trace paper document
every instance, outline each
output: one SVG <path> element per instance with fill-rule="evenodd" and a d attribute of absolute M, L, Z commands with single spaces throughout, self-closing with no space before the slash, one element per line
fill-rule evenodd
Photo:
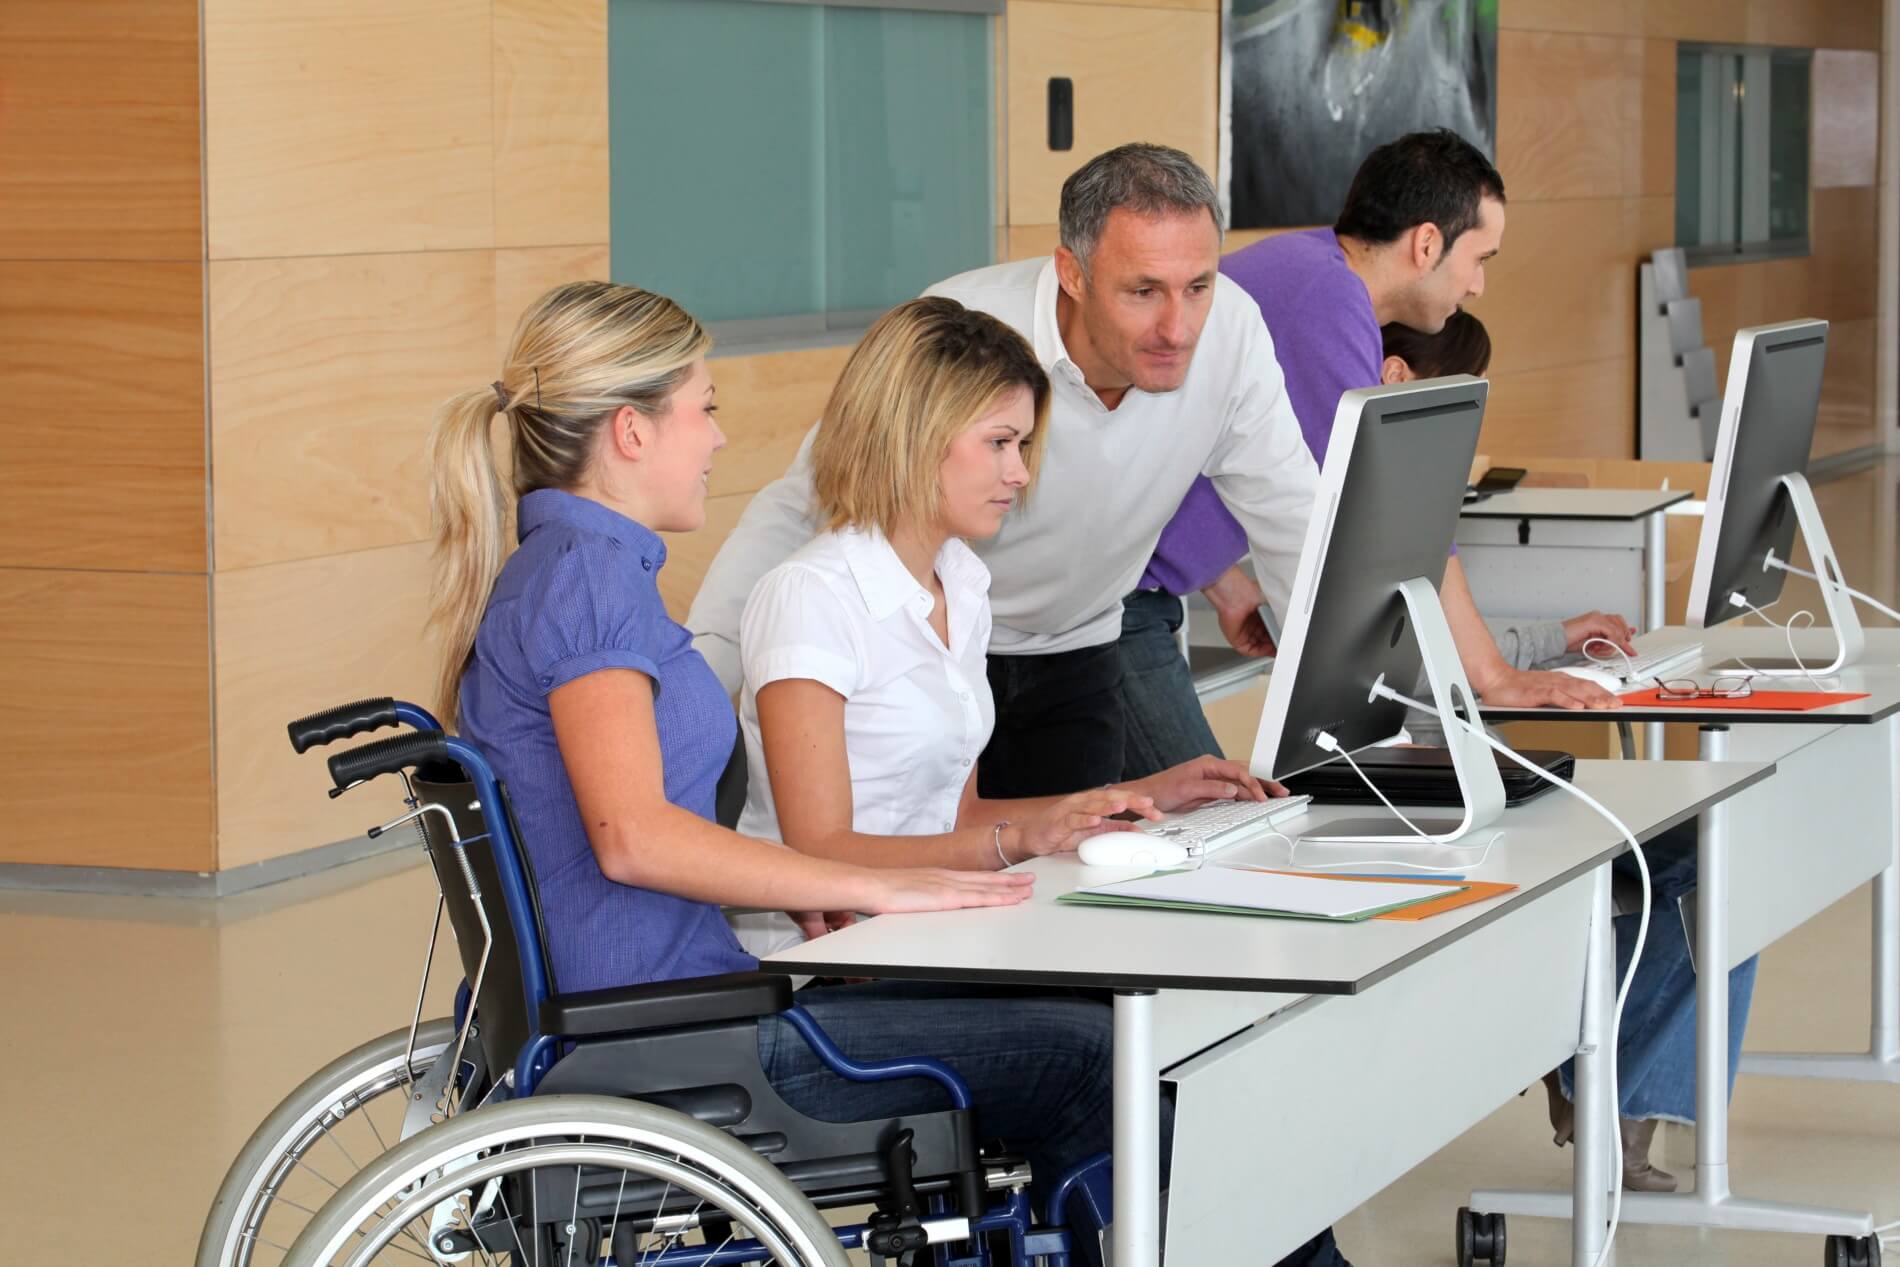
<path fill-rule="evenodd" d="M 1209 865 L 1196 870 L 1168 872 L 1076 890 L 1076 897 L 1266 913 L 1339 920 L 1361 919 L 1400 906 L 1436 900 L 1462 891 L 1464 885 L 1426 885 L 1358 880 L 1349 883 L 1329 877 L 1285 874 L 1255 869 Z"/>

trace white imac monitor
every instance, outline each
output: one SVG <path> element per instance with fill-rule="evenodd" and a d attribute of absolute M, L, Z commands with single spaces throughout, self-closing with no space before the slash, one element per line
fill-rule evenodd
<path fill-rule="evenodd" d="M 1344 393 L 1339 404 L 1253 751 L 1251 769 L 1260 777 L 1283 778 L 1392 738 L 1401 729 L 1407 706 L 1374 693 L 1375 683 L 1409 694 L 1424 667 L 1440 712 L 1458 708 L 1475 721 L 1478 714 L 1438 599 L 1488 395 L 1484 380 L 1460 376 Z M 1449 724 L 1446 738 L 1465 799 L 1464 820 L 1415 821 L 1432 841 L 1446 843 L 1495 819 L 1503 810 L 1503 790 L 1494 759 L 1484 742 Z M 1328 838 L 1418 844 L 1394 817 L 1331 824 Z"/>
<path fill-rule="evenodd" d="M 1687 610 L 1690 625 L 1711 626 L 1775 604 L 1781 597 L 1797 528 L 1819 575 L 1823 597 L 1839 643 L 1838 654 L 1828 673 L 1857 659 L 1865 640 L 1805 475 L 1816 422 L 1827 350 L 1828 323 L 1806 319 L 1740 330 L 1736 335 L 1716 444 L 1710 487 Z M 1748 667 L 1759 673 L 1804 673 L 1812 666 L 1750 657 Z"/>

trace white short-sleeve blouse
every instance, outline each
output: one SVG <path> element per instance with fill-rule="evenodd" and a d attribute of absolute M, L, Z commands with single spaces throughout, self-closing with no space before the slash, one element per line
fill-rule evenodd
<path fill-rule="evenodd" d="M 994 703 L 985 671 L 991 629 L 988 569 L 960 539 L 950 539 L 938 554 L 934 570 L 945 591 L 948 647 L 928 624 L 933 600 L 878 531 L 849 529 L 820 535 L 762 578 L 748 599 L 741 624 L 741 654 L 745 675 L 739 715 L 748 759 L 748 798 L 737 828 L 742 834 L 782 841 L 763 748 L 756 701 L 758 689 L 779 680 L 809 678 L 845 697 L 845 745 L 850 774 L 854 831 L 879 835 L 925 835 L 953 830 L 963 789 L 994 727 Z M 735 931 L 748 952 L 762 956 L 803 940 L 790 918 L 779 912 L 728 913 Z"/>

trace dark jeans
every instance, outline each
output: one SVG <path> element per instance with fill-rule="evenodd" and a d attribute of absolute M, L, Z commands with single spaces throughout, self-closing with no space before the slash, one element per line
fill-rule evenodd
<path fill-rule="evenodd" d="M 1047 655 L 989 656 L 987 672 L 995 702 L 996 720 L 993 735 L 979 762 L 979 794 L 988 799 L 1070 794 L 1122 778 L 1124 736 L 1121 659 L 1114 643 Z"/>
<path fill-rule="evenodd" d="M 1120 779 L 1138 779 L 1204 755 L 1223 755 L 1196 694 L 1189 666 L 1175 638 L 1185 616 L 1181 598 L 1153 590 L 1136 592 L 1125 597 L 1122 633 L 1117 645 L 1123 675 L 1124 755 Z"/>
<path fill-rule="evenodd" d="M 1078 1162 L 1110 1148 L 1112 1136 L 1112 1019 L 1109 1006 L 1087 997 L 919 982 L 887 981 L 800 990 L 798 1000 L 847 1055 L 861 1061 L 924 1055 L 945 1061 L 969 1084 L 976 1104 L 978 1137 L 1001 1139 L 1027 1156 L 1036 1177 L 1036 1199 L 1043 1202 L 1054 1183 Z M 822 1120 L 856 1120 L 947 1109 L 947 1097 L 935 1084 L 918 1079 L 852 1084 L 831 1073 L 789 1024 L 773 1017 L 760 1021 L 760 1057 L 771 1083 L 795 1109 Z M 1280 1267 L 1348 1267 L 1328 1230 L 1282 1260 Z M 1161 1099 L 1161 1181 L 1165 1190 L 1170 1178 L 1173 1102 L 1166 1094 Z M 1076 1257 L 1091 1267 L 1100 1262 L 1095 1244 L 1079 1237 Z"/>

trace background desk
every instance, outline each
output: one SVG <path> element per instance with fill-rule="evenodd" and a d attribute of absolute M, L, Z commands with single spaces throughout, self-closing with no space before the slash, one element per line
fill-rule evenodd
<path fill-rule="evenodd" d="M 879 917 L 768 958 L 766 969 L 794 973 L 1097 987 L 1115 991 L 1116 1261 L 1126 1267 L 1155 1263 L 1158 1074 L 1177 1084 L 1174 1173 L 1167 1224 L 1172 1261 L 1195 1264 L 1272 1261 L 1387 1185 L 1564 1059 L 1579 1054 L 1576 1262 L 1591 1263 L 1600 1247 L 1614 1150 L 1604 1069 L 1612 982 L 1607 862 L 1627 846 L 1611 826 L 1573 798 L 1555 793 L 1506 813 L 1504 836 L 1476 877 L 1519 884 L 1502 898 L 1415 923 L 1375 921 L 1350 925 L 1067 906 L 1054 899 L 1081 884 L 1112 878 L 1066 855 L 1025 864 L 1039 876 L 1036 895 L 1021 907 Z M 1646 840 L 1763 779 L 1771 766 L 1580 762 L 1578 780 Z M 1286 846 L 1264 841 L 1230 847 L 1219 861 L 1282 865 Z M 1341 806 L 1295 821 L 1306 828 L 1365 811 Z"/>
<path fill-rule="evenodd" d="M 1666 576 L 1665 509 L 1692 496 L 1688 490 L 1528 489 L 1495 496 L 1467 505 L 1462 509 L 1455 539 L 1478 607 L 1492 618 L 1526 617 L 1558 620 L 1592 609 L 1621 614 L 1645 630 L 1662 625 Z"/>
<path fill-rule="evenodd" d="M 1700 847 L 1696 962 L 1737 965 L 1869 880 L 1874 880 L 1872 1036 L 1868 1052 L 1852 1055 L 1744 1055 L 1742 1072 L 1900 1081 L 1900 813 L 1894 801 L 1900 782 L 1900 629 L 1868 629 L 1866 663 L 1839 676 L 1843 692 L 1867 692 L 1869 697 L 1803 713 L 1740 709 L 1626 708 L 1616 715 L 1632 721 L 1699 725 L 1702 758 L 1774 761 L 1777 777 L 1724 805 L 1705 822 Z M 1640 1222 L 1862 1236 L 1872 1229 L 1866 1214 L 1739 1199 L 1730 1194 L 1727 1149 L 1727 988 L 1723 973 L 1702 973 L 1698 980 L 1696 1189 L 1694 1193 L 1626 1195 L 1623 1217 Z M 1709 666 L 1734 656 L 1787 656 L 1786 637 L 1777 629 L 1726 625 L 1708 630 L 1670 627 L 1637 641 L 1645 651 L 1700 640 Z M 1474 1209 L 1562 1215 L 1568 1197 L 1486 1192 L 1473 1195 Z M 1486 709 L 1487 720 L 1603 721 L 1605 714 L 1549 709 Z M 1798 652 L 1824 665 L 1831 655 L 1831 633 L 1803 630 L 1795 636 Z M 1784 683 L 1792 690 L 1809 687 L 1799 679 Z"/>

